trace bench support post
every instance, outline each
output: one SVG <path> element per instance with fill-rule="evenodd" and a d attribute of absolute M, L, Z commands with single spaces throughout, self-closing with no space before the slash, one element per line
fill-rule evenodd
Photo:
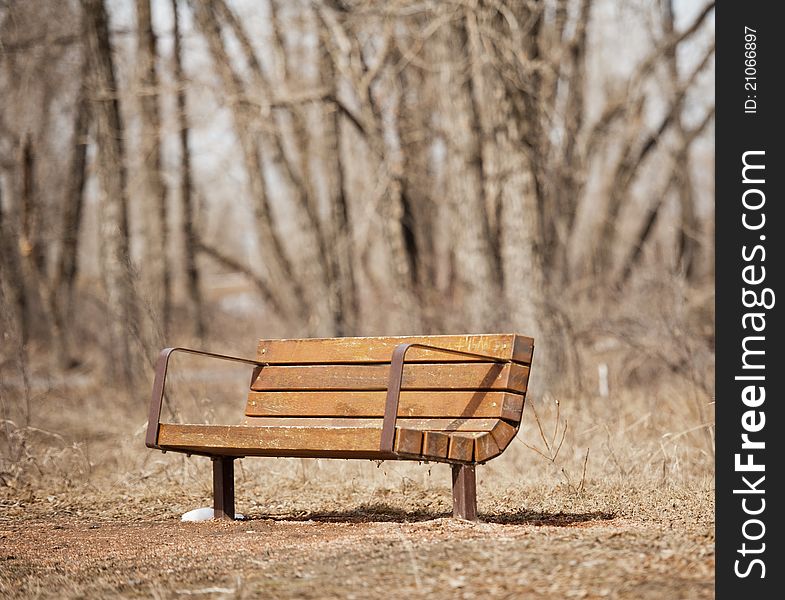
<path fill-rule="evenodd" d="M 214 518 L 221 519 L 228 519 L 232 520 L 235 518 L 234 495 L 234 457 L 212 457 L 213 475 L 213 498 Z"/>
<path fill-rule="evenodd" d="M 471 521 L 477 521 L 476 487 L 475 465 L 464 465 L 452 464 L 452 471 L 453 515 L 453 517 Z"/>

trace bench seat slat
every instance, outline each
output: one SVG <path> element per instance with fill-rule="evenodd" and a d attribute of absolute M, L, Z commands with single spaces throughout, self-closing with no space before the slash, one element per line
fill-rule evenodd
<path fill-rule="evenodd" d="M 492 429 L 491 433 L 501 453 L 504 451 L 514 438 L 517 433 L 518 429 L 503 420 L 499 420 Z"/>
<path fill-rule="evenodd" d="M 452 364 L 418 364 L 404 365 L 402 390 L 503 390 L 521 393 L 526 390 L 529 368 L 523 365 L 492 363 L 456 363 Z M 387 389 L 389 374 L 389 366 L 384 364 L 374 365 L 344 365 L 266 366 L 261 368 L 251 387 L 252 391 L 279 390 L 353 390 L 382 391 Z"/>
<path fill-rule="evenodd" d="M 273 364 L 332 363 L 362 363 L 389 362 L 393 349 L 400 343 L 415 342 L 458 350 L 483 354 L 527 364 L 531 362 L 533 347 L 533 338 L 512 334 L 483 334 L 479 335 L 452 335 L 388 337 L 356 337 L 301 339 L 260 340 L 256 359 Z M 427 350 L 412 348 L 407 354 L 407 362 L 425 361 L 458 362 L 474 361 L 474 359 L 444 353 L 440 354 Z"/>
<path fill-rule="evenodd" d="M 449 435 L 450 439 L 448 454 L 448 458 L 452 460 L 457 460 L 465 462 L 472 462 L 474 455 L 474 451 L 475 441 L 480 437 L 487 435 L 486 433 L 474 432 L 461 432 L 459 433 L 453 433 Z"/>
<path fill-rule="evenodd" d="M 279 426 L 257 427 L 238 425 L 161 424 L 159 432 L 159 444 L 163 447 L 179 448 L 178 447 L 196 448 L 209 453 L 216 448 L 236 448 L 239 454 L 246 453 L 253 456 L 258 451 L 264 454 L 279 452 L 294 451 L 308 453 L 315 456 L 329 451 L 378 453 L 381 434 L 381 428 L 363 426 L 353 427 L 291 427 Z"/>
<path fill-rule="evenodd" d="M 499 455 L 502 451 L 499 447 L 492 433 L 478 438 L 475 443 L 474 454 L 474 460 L 478 462 L 484 462 Z"/>
<path fill-rule="evenodd" d="M 449 434 L 443 432 L 433 431 L 425 431 L 423 435 L 423 448 L 422 453 L 425 458 L 442 459 L 447 457 L 449 442 Z"/>
<path fill-rule="evenodd" d="M 383 417 L 385 408 L 386 391 L 359 391 L 345 392 L 323 391 L 305 392 L 299 391 L 267 392 L 250 392 L 246 409 L 246 416 L 268 417 Z M 410 417 L 425 418 L 454 417 L 501 418 L 515 422 L 520 421 L 523 404 L 523 395 L 514 393 L 489 391 L 403 391 L 400 396 L 398 418 Z"/>
<path fill-rule="evenodd" d="M 281 417 L 245 417 L 243 424 L 250 427 L 282 427 L 296 429 L 318 429 L 323 428 L 346 429 L 368 428 L 381 430 L 383 421 L 381 418 L 335 418 Z M 447 432 L 456 431 L 492 431 L 497 425 L 500 420 L 491 418 L 432 418 L 428 419 L 410 418 L 399 418 L 396 423 L 397 427 L 404 429 L 443 431 Z"/>
<path fill-rule="evenodd" d="M 419 430 L 411 429 L 405 429 L 397 428 L 394 443 L 394 448 L 395 452 L 412 456 L 421 456 L 423 445 L 424 432 Z"/>
<path fill-rule="evenodd" d="M 179 451 L 230 456 L 270 456 L 344 458 L 390 458 L 379 451 L 380 429 L 375 427 L 335 428 L 331 427 L 307 428 L 278 426 L 256 427 L 237 425 L 160 424 L 159 443 L 162 448 Z M 399 428 L 396 430 L 395 451 L 411 457 L 418 457 L 429 460 L 457 460 L 468 462 L 493 458 L 485 449 L 488 440 L 493 435 L 491 431 L 464 431 L 448 433 Z M 429 439 L 441 438 L 438 447 L 426 448 L 425 441 Z"/>

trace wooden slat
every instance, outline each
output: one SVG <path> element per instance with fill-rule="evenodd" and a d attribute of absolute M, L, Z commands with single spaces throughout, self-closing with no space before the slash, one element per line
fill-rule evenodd
<path fill-rule="evenodd" d="M 384 415 L 386 391 L 359 391 L 345 392 L 323 391 L 298 391 L 268 392 L 250 392 L 245 415 L 255 416 L 380 417 Z M 422 418 L 453 417 L 501 418 L 516 422 L 520 421 L 523 404 L 523 396 L 515 393 L 486 391 L 403 391 L 400 397 L 398 417 L 418 417 Z"/>
<path fill-rule="evenodd" d="M 167 424 L 160 424 L 159 435 L 159 445 L 164 448 L 205 453 L 238 456 L 285 456 L 355 458 L 375 458 L 386 457 L 379 450 L 381 430 L 375 427 L 335 427 L 308 428 L 279 426 L 273 427 L 251 427 L 240 425 L 213 425 Z M 396 432 L 395 452 L 419 456 L 422 449 L 423 432 L 418 430 L 402 430 L 398 428 Z"/>
<path fill-rule="evenodd" d="M 492 430 L 491 433 L 500 451 L 504 451 L 515 436 L 517 432 L 517 429 L 504 421 L 499 420 Z"/>
<path fill-rule="evenodd" d="M 254 450 L 280 451 L 285 455 L 286 451 L 296 451 L 320 455 L 326 451 L 361 452 L 371 452 L 379 450 L 382 429 L 375 427 L 292 427 L 279 426 L 271 427 L 254 427 L 242 426 L 161 424 L 159 430 L 159 445 L 163 447 L 199 448 L 208 451 L 212 448 L 236 448 L 240 453 L 254 454 Z"/>
<path fill-rule="evenodd" d="M 421 455 L 423 444 L 423 432 L 418 430 L 397 428 L 396 431 L 394 447 L 395 452 L 412 455 Z"/>
<path fill-rule="evenodd" d="M 442 459 L 447 457 L 449 442 L 449 435 L 443 432 L 431 431 L 425 431 L 423 434 L 423 448 L 422 453 L 425 458 Z"/>
<path fill-rule="evenodd" d="M 484 462 L 500 454 L 501 452 L 492 434 L 490 432 L 479 437 L 475 440 L 474 459 L 477 462 Z"/>
<path fill-rule="evenodd" d="M 387 390 L 389 368 L 386 364 L 373 365 L 322 365 L 300 366 L 267 366 L 262 368 L 251 386 L 253 391 L 274 390 Z M 404 366 L 402 389 L 417 390 L 429 390 L 482 389 L 505 390 L 522 393 L 526 390 L 529 368 L 518 364 L 476 363 L 457 363 L 453 364 L 413 364 Z"/>
<path fill-rule="evenodd" d="M 474 443 L 477 438 L 486 434 L 478 432 L 461 432 L 450 434 L 450 441 L 448 453 L 448 458 L 452 460 L 458 460 L 466 462 L 472 462 L 474 454 Z"/>
<path fill-rule="evenodd" d="M 370 418 L 320 418 L 298 417 L 245 417 L 243 424 L 250 427 L 275 427 L 309 429 L 314 428 L 354 429 L 358 428 L 381 429 L 383 420 Z M 436 418 L 428 419 L 406 418 L 398 418 L 395 425 L 402 429 L 442 431 L 483 431 L 490 432 L 494 430 L 500 421 L 496 419 L 454 418 Z"/>
<path fill-rule="evenodd" d="M 159 443 L 163 448 L 176 450 L 236 456 L 286 456 L 340 458 L 377 458 L 386 457 L 379 451 L 380 427 L 290 427 L 284 426 L 252 427 L 240 425 L 196 425 L 160 424 Z M 516 429 L 500 420 L 490 432 L 459 431 L 447 434 L 442 432 L 401 428 L 396 429 L 395 452 L 435 460 L 458 460 L 466 462 L 484 462 L 500 454 L 514 436 Z M 503 446 L 498 445 L 498 439 L 502 440 Z"/>
<path fill-rule="evenodd" d="M 524 405 L 524 396 L 519 394 L 507 393 L 504 398 L 500 417 L 503 419 L 517 423 L 521 421 Z"/>
<path fill-rule="evenodd" d="M 362 363 L 389 362 L 394 348 L 401 343 L 416 342 L 464 351 L 490 355 L 502 359 L 508 359 L 527 364 L 531 362 L 533 347 L 533 338 L 512 334 L 488 334 L 484 335 L 457 335 L 435 336 L 319 338 L 310 339 L 260 340 L 257 353 L 258 360 L 274 364 L 327 363 Z M 464 362 L 474 360 L 444 353 L 440 354 L 413 347 L 407 354 L 407 361 L 419 361 Z"/>

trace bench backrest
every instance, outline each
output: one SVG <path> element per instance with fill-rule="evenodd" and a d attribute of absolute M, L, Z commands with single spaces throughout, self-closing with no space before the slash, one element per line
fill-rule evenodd
<path fill-rule="evenodd" d="M 483 355 L 508 362 L 494 362 L 490 359 L 459 355 L 412 347 L 406 355 L 397 415 L 396 451 L 429 459 L 482 462 L 500 453 L 515 435 L 521 419 L 533 350 L 533 339 L 513 334 L 380 337 L 274 340 L 259 340 L 257 360 L 266 364 L 255 371 L 245 411 L 245 425 L 293 427 L 315 427 L 322 423 L 331 427 L 382 426 L 392 353 L 399 344 L 412 342 Z"/>

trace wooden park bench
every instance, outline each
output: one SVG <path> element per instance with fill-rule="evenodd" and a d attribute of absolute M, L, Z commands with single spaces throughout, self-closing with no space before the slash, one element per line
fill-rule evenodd
<path fill-rule="evenodd" d="M 453 516 L 465 519 L 476 520 L 476 490 L 475 467 L 503 453 L 514 437 L 520 424 L 533 350 L 532 338 L 511 334 L 446 336 L 260 340 L 255 360 L 179 348 L 163 349 L 157 361 L 146 441 L 149 448 L 209 456 L 213 461 L 214 516 L 234 519 L 234 459 L 252 456 L 432 461 L 452 464 Z M 168 360 L 175 351 L 246 363 L 254 366 L 247 402 L 239 424 L 230 425 L 160 423 Z"/>

